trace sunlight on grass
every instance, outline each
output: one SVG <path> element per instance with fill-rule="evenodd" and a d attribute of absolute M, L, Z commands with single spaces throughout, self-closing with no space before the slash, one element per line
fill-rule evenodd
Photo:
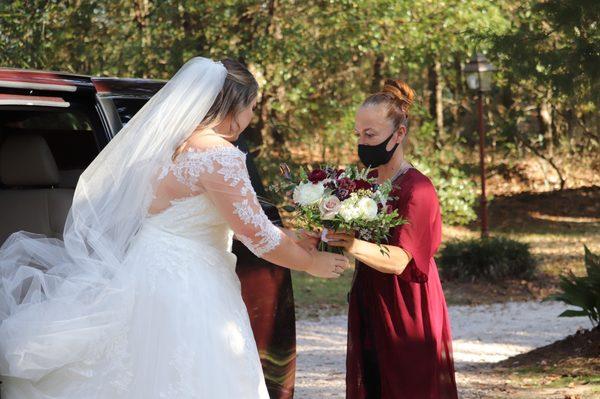
<path fill-rule="evenodd" d="M 589 385 L 600 392 L 600 376 L 589 373 L 582 372 L 575 375 L 570 375 L 571 370 L 561 368 L 536 366 L 538 367 L 525 367 L 519 368 L 511 374 L 515 378 L 524 386 L 537 387 L 543 386 L 556 388 L 569 387 L 576 385 Z"/>
<path fill-rule="evenodd" d="M 600 223 L 600 217 L 576 217 L 562 216 L 558 216 L 543 214 L 539 212 L 529 212 L 529 215 L 535 219 L 543 220 L 544 221 L 574 223 L 582 224 L 589 223 Z"/>
<path fill-rule="evenodd" d="M 347 305 L 347 295 L 351 286 L 354 270 L 347 270 L 340 278 L 332 280 L 318 278 L 302 272 L 292 272 L 292 276 L 294 289 L 294 296 L 298 317 L 301 318 L 322 316 L 345 313 Z"/>

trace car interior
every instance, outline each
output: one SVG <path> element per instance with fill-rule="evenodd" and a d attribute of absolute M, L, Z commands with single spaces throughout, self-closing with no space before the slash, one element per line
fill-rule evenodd
<path fill-rule="evenodd" d="M 22 107 L 1 106 L 0 111 L 0 245 L 14 232 L 21 230 L 53 237 L 60 238 L 79 176 L 98 153 L 97 139 L 89 113 L 76 108 Z"/>

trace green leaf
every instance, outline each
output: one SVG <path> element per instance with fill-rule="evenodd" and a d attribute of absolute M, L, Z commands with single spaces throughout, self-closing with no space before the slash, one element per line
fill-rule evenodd
<path fill-rule="evenodd" d="M 588 314 L 586 311 L 580 310 L 582 311 L 572 310 L 567 310 L 563 312 L 557 317 L 577 317 L 588 316 Z"/>

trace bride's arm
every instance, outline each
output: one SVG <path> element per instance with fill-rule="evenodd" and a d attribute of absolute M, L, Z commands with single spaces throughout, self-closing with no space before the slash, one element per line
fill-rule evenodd
<path fill-rule="evenodd" d="M 337 277 L 348 267 L 348 260 L 344 256 L 305 249 L 280 229 L 270 222 L 259 203 L 250 181 L 243 153 L 233 146 L 226 146 L 198 150 L 194 174 L 197 178 L 197 185 L 202 188 L 211 199 L 221 215 L 228 223 L 238 239 L 252 251 L 255 255 L 275 264 L 292 269 L 304 271 L 320 277 L 332 278 Z"/>
<path fill-rule="evenodd" d="M 315 249 L 316 249 L 319 242 L 319 235 L 311 234 L 303 230 L 298 230 L 281 227 L 278 227 L 285 235 L 291 239 L 297 244 L 304 249 L 310 252 Z M 239 238 L 234 235 L 235 239 L 239 240 Z"/>

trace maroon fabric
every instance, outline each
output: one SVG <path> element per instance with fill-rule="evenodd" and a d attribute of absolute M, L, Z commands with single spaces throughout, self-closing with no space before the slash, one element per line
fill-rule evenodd
<path fill-rule="evenodd" d="M 348 399 L 457 399 L 451 344 L 451 329 L 445 300 L 433 255 L 437 250 L 441 240 L 441 218 L 439 205 L 435 189 L 428 178 L 415 169 L 410 169 L 393 184 L 400 189 L 399 197 L 394 206 L 409 223 L 394 229 L 390 243 L 408 251 L 414 257 L 400 276 L 385 274 L 359 263 L 355 280 L 350 295 L 346 386 Z"/>

